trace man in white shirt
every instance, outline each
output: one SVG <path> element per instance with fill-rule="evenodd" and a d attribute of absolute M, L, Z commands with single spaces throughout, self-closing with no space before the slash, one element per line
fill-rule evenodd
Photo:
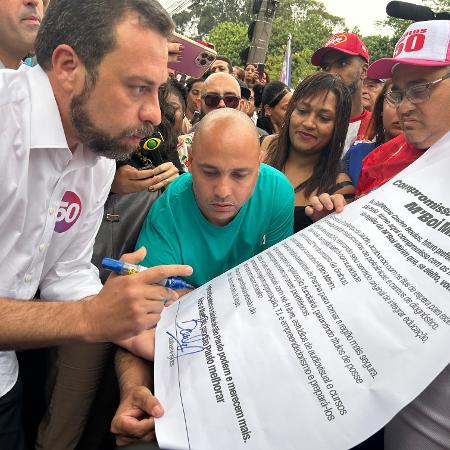
<path fill-rule="evenodd" d="M 48 4 L 49 0 L 2 0 L 0 3 L 0 69 L 4 68 L 17 69 L 21 63 L 21 60 L 32 51 L 35 39 L 46 8 Z"/>
<path fill-rule="evenodd" d="M 392 78 L 392 85 L 386 99 L 397 111 L 404 134 L 404 145 L 394 149 L 391 144 L 387 143 L 375 149 L 364 161 L 361 178 L 365 181 L 364 190 L 375 189 L 413 162 L 437 142 L 445 142 L 450 148 L 450 20 L 432 20 L 424 22 L 415 22 L 408 27 L 396 45 L 393 57 L 380 59 L 370 66 L 368 73 L 371 78 Z M 450 449 L 450 365 L 448 365 L 422 393 L 394 417 L 385 429 L 385 450 L 437 450 Z M 384 174 L 378 178 L 373 177 L 374 172 Z M 393 163 L 392 156 L 395 151 L 397 158 Z"/>
<path fill-rule="evenodd" d="M 167 40 L 174 28 L 171 19 L 156 0 L 124 0 L 112 2 L 92 0 L 59 0 L 51 3 L 35 43 L 37 59 L 40 65 L 28 70 L 0 71 L 0 159 L 2 196 L 0 202 L 0 261 L 4 269 L 0 274 L 0 390 L 0 446 L 2 450 L 23 448 L 23 438 L 20 427 L 20 400 L 17 359 L 13 350 L 81 341 L 98 342 L 126 339 L 155 325 L 162 309 L 162 299 L 176 299 L 178 294 L 155 283 L 169 276 L 191 274 L 191 269 L 185 266 L 169 266 L 152 269 L 131 277 L 111 276 L 103 287 L 91 262 L 93 242 L 102 218 L 103 204 L 108 194 L 114 171 L 114 162 L 103 157 L 123 159 L 160 119 L 157 88 L 165 81 L 168 49 Z M 144 258 L 144 250 L 127 256 L 130 262 L 138 262 Z M 50 301 L 23 301 L 32 299 L 39 288 L 41 299 Z"/>

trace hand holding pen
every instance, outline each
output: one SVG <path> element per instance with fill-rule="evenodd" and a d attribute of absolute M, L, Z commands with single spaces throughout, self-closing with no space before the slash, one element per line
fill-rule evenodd
<path fill-rule="evenodd" d="M 79 325 L 87 328 L 86 333 L 89 337 L 89 342 L 114 341 L 128 338 L 138 334 L 156 325 L 158 321 L 165 302 L 172 302 L 180 298 L 175 290 L 161 285 L 161 281 L 173 277 L 184 277 L 192 275 L 192 267 L 184 265 L 164 265 L 151 268 L 137 273 L 132 276 L 123 276 L 112 273 L 99 293 L 85 301 L 85 320 Z M 145 258 L 145 247 L 124 256 L 120 259 L 126 263 L 137 264 Z"/>
<path fill-rule="evenodd" d="M 112 271 L 121 275 L 130 275 L 148 270 L 150 268 L 139 265 L 133 264 L 127 262 L 105 257 L 102 261 L 102 267 L 108 270 Z M 187 283 L 179 277 L 170 277 L 161 280 L 156 283 L 169 288 L 177 290 L 191 289 L 195 289 L 195 287 Z M 168 302 L 163 300 L 163 303 L 165 304 Z"/>

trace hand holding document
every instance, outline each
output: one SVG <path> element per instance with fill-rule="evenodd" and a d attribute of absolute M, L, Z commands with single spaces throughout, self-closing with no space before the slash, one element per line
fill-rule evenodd
<path fill-rule="evenodd" d="M 166 412 L 156 423 L 160 447 L 172 449 L 348 449 L 374 433 L 417 396 L 449 364 L 448 345 L 450 338 L 450 218 L 449 184 L 446 167 L 450 166 L 450 139 L 448 134 L 412 165 L 380 189 L 352 204 L 341 214 L 328 217 L 202 286 L 165 311 L 158 326 L 155 367 L 155 390 Z"/>

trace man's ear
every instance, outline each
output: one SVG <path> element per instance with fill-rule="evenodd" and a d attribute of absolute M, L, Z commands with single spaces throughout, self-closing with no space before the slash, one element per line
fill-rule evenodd
<path fill-rule="evenodd" d="M 74 49 L 68 45 L 62 44 L 55 48 L 52 57 L 52 70 L 54 77 L 59 84 L 61 89 L 65 91 L 66 93 L 71 94 L 80 90 L 80 86 L 84 85 L 85 69 Z"/>
<path fill-rule="evenodd" d="M 188 152 L 188 165 L 190 166 L 192 163 L 193 159 L 193 155 L 192 144 L 187 146 Z"/>
<path fill-rule="evenodd" d="M 241 98 L 239 104 L 238 110 L 245 113 L 247 112 L 247 100 L 243 98 Z"/>
<path fill-rule="evenodd" d="M 362 81 L 367 78 L 367 74 L 368 68 L 369 66 L 367 62 L 364 62 L 361 67 L 362 68 L 361 75 L 361 79 Z"/>

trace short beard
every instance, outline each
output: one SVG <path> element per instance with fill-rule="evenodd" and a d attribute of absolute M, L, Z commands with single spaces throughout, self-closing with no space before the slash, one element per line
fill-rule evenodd
<path fill-rule="evenodd" d="M 353 94 L 357 91 L 360 86 L 360 80 L 356 80 L 347 85 L 347 86 L 349 90 L 351 95 L 353 96 Z"/>
<path fill-rule="evenodd" d="M 95 81 L 87 76 L 86 82 L 82 92 L 73 98 L 70 105 L 71 121 L 73 126 L 76 131 L 78 139 L 90 149 L 96 155 L 119 161 L 123 161 L 127 160 L 130 154 L 136 150 L 136 147 L 132 145 L 127 145 L 121 142 L 122 139 L 136 135 L 145 137 L 150 135 L 155 131 L 152 125 L 143 126 L 137 129 L 131 129 L 125 130 L 116 136 L 111 136 L 95 126 L 84 107 L 95 84 Z"/>

